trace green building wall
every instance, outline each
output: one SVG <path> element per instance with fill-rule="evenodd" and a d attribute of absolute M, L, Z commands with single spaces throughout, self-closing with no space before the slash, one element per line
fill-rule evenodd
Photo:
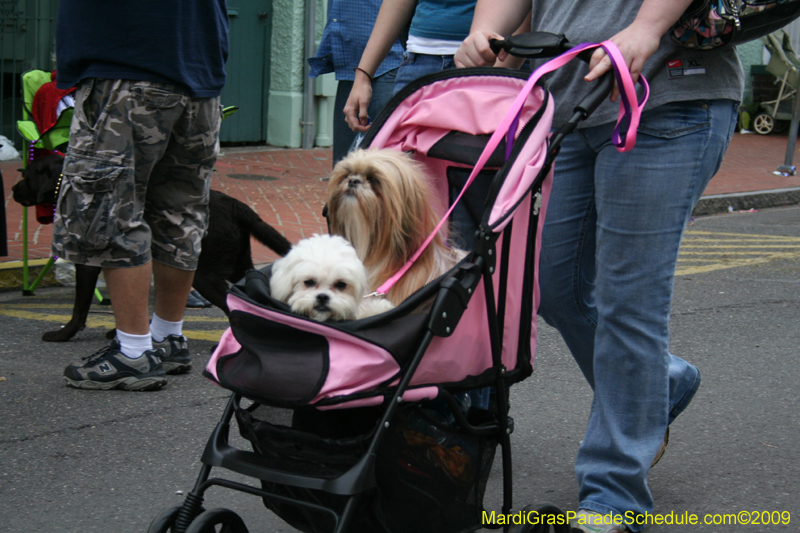
<path fill-rule="evenodd" d="M 303 126 L 304 93 L 306 78 L 306 64 L 305 33 L 306 13 L 304 0 L 273 0 L 274 11 L 271 66 L 271 85 L 269 92 L 267 135 L 267 144 L 283 147 L 297 148 L 302 146 Z M 314 142 L 316 146 L 332 146 L 333 103 L 336 90 L 336 82 L 332 73 L 308 82 L 314 84 L 315 113 L 313 118 Z M 315 12 L 316 43 L 318 46 L 326 19 L 327 1 L 317 0 Z"/>

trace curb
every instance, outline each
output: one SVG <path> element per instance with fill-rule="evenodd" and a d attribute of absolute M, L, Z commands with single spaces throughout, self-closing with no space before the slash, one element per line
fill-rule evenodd
<path fill-rule="evenodd" d="M 23 261 L 12 261 L 10 262 L 0 263 L 0 292 L 18 290 L 22 290 L 23 286 Z M 33 282 L 38 276 L 42 269 L 50 259 L 32 259 L 28 261 L 29 273 L 29 284 Z M 55 277 L 53 267 L 45 275 L 40 282 L 37 288 L 51 287 L 60 285 Z"/>
<path fill-rule="evenodd" d="M 771 190 L 704 196 L 698 202 L 693 212 L 693 217 L 719 214 L 735 211 L 790 206 L 800 204 L 800 188 L 786 188 Z"/>

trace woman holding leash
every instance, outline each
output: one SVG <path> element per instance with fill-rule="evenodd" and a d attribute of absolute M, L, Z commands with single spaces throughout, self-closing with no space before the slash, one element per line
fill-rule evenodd
<path fill-rule="evenodd" d="M 698 368 L 669 352 L 669 317 L 675 271 L 681 238 L 694 206 L 720 164 L 733 133 L 743 86 L 743 71 L 733 48 L 702 52 L 679 47 L 667 34 L 691 1 L 626 0 L 566 2 L 559 0 L 509 0 L 500 7 L 490 0 L 478 0 L 470 35 L 454 57 L 458 67 L 493 65 L 496 59 L 488 40 L 509 35 L 532 8 L 532 30 L 563 33 L 573 43 L 612 41 L 620 49 L 635 80 L 641 74 L 650 82 L 650 97 L 640 123 L 635 149 L 620 154 L 611 142 L 619 105 L 606 102 L 565 139 L 555 165 L 555 175 L 543 233 L 540 276 L 541 298 L 540 315 L 560 332 L 594 393 L 586 434 L 578 450 L 575 469 L 579 485 L 579 514 L 572 524 L 579 532 L 620 533 L 643 528 L 630 518 L 653 511 L 653 499 L 647 484 L 647 474 L 666 446 L 669 424 L 687 407 L 701 383 Z M 557 102 L 554 123 L 563 123 L 592 82 L 611 67 L 604 51 L 596 49 L 588 69 L 577 61 L 558 70 L 548 81 Z M 616 88 L 610 101 L 619 98 Z"/>

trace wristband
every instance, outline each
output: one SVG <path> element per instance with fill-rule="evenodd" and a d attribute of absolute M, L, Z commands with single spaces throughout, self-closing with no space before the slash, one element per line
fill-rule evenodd
<path fill-rule="evenodd" d="M 372 83 L 373 80 L 373 76 L 368 73 L 367 71 L 360 67 L 356 67 L 352 70 L 357 71 L 359 71 L 365 74 Z"/>

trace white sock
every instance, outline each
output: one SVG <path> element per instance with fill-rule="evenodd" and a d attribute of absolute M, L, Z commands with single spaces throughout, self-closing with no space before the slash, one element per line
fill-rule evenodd
<path fill-rule="evenodd" d="M 164 320 L 154 314 L 150 324 L 150 334 L 153 340 L 158 343 L 162 342 L 170 335 L 182 335 L 182 328 L 183 320 L 176 322 L 172 322 Z"/>
<path fill-rule="evenodd" d="M 133 359 L 141 357 L 145 351 L 153 349 L 151 334 L 139 335 L 134 335 L 125 333 L 117 329 L 116 334 L 117 339 L 120 345 L 120 351 L 126 356 Z"/>

